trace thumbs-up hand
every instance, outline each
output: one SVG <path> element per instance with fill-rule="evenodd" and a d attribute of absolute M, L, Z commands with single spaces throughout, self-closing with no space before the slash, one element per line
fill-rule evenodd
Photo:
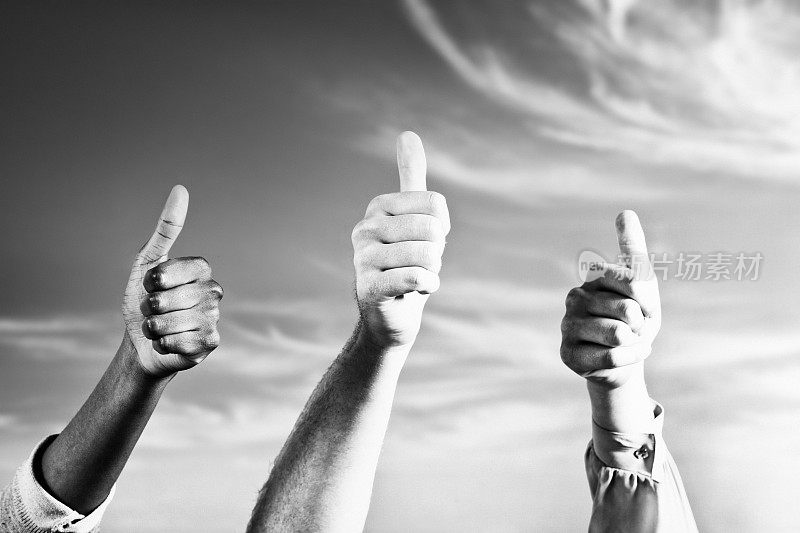
<path fill-rule="evenodd" d="M 369 204 L 364 219 L 357 223 L 352 233 L 357 297 L 365 334 L 372 344 L 382 348 L 409 346 L 414 342 L 420 326 L 422 310 L 430 294 L 439 289 L 439 275 L 446 236 L 451 228 L 446 200 L 441 194 L 426 190 L 426 162 L 421 140 L 413 132 L 404 132 L 397 138 L 397 159 L 400 178 L 400 192 L 377 196 Z"/>
<path fill-rule="evenodd" d="M 561 325 L 562 333 L 561 359 L 570 369 L 591 381 L 614 389 L 625 384 L 652 351 L 652 344 L 661 326 L 661 309 L 657 282 L 650 263 L 643 231 L 637 216 L 633 211 L 624 211 L 617 216 L 616 225 L 620 252 L 624 265 L 605 264 L 594 270 L 593 275 L 582 286 L 570 290 L 566 300 L 566 313 Z"/>
<path fill-rule="evenodd" d="M 188 208 L 188 193 L 182 185 L 176 185 L 170 193 L 153 234 L 136 256 L 123 297 L 122 311 L 126 329 L 125 334 L 134 346 L 141 367 L 151 376 L 162 377 L 195 366 L 220 344 L 217 323 L 219 316 L 219 303 L 223 293 L 221 286 L 211 278 L 211 270 L 207 261 L 200 257 L 168 259 L 167 255 L 182 229 Z"/>

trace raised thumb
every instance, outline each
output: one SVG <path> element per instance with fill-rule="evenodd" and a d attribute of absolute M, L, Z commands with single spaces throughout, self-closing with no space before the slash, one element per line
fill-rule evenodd
<path fill-rule="evenodd" d="M 181 185 L 175 185 L 169 194 L 157 223 L 155 230 L 150 238 L 140 251 L 138 257 L 143 262 L 152 262 L 166 256 L 180 233 L 185 221 L 188 208 L 189 194 L 185 187 Z"/>
<path fill-rule="evenodd" d="M 418 135 L 410 131 L 405 131 L 398 136 L 397 141 L 397 160 L 400 182 L 400 191 L 426 191 L 426 158 L 422 142 Z"/>

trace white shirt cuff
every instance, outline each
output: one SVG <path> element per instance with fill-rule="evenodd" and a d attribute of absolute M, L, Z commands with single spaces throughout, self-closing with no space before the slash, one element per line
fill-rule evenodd
<path fill-rule="evenodd" d="M 35 448 L 28 459 L 16 472 L 16 485 L 19 491 L 18 495 L 28 519 L 37 527 L 56 532 L 89 533 L 95 530 L 99 524 L 106 508 L 114 496 L 116 485 L 113 486 L 107 498 L 94 510 L 89 515 L 84 515 L 72 509 L 58 500 L 44 489 L 37 480 L 34 473 L 34 460 L 40 460 L 40 452 L 57 436 L 53 435 L 42 440 Z"/>
<path fill-rule="evenodd" d="M 658 483 L 663 478 L 664 448 L 662 438 L 664 411 L 662 406 L 653 400 L 653 420 L 649 433 L 633 434 L 614 432 L 601 427 L 593 422 L 592 437 L 592 446 L 597 457 L 607 466 L 648 476 Z"/>

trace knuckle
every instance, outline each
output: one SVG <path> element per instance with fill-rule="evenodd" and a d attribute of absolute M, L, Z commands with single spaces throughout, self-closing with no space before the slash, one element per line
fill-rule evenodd
<path fill-rule="evenodd" d="M 144 322 L 146 328 L 151 334 L 156 333 L 161 330 L 162 325 L 160 320 L 157 318 L 152 316 L 147 318 Z"/>
<path fill-rule="evenodd" d="M 157 313 L 164 308 L 164 304 L 163 299 L 160 295 L 156 294 L 150 294 L 147 300 L 147 304 L 149 308 L 153 313 Z"/>
<path fill-rule="evenodd" d="M 435 267 L 438 254 L 434 248 L 431 244 L 423 244 L 420 248 L 418 253 L 419 255 L 419 260 L 422 265 L 431 267 Z"/>
<path fill-rule="evenodd" d="M 212 271 L 209 263 L 204 257 L 196 256 L 191 258 L 191 262 L 198 270 L 203 271 Z"/>
<path fill-rule="evenodd" d="M 574 353 L 570 345 L 566 343 L 562 343 L 560 349 L 560 357 L 563 364 L 569 368 L 574 371 L 576 366 L 575 361 Z"/>
<path fill-rule="evenodd" d="M 565 342 L 573 340 L 577 340 L 579 325 L 573 318 L 568 315 L 566 315 L 562 320 L 560 327 L 561 328 L 562 338 Z"/>
<path fill-rule="evenodd" d="M 147 275 L 151 284 L 155 287 L 158 288 L 163 286 L 165 281 L 165 274 L 163 264 L 160 264 L 150 269 Z"/>
<path fill-rule="evenodd" d="M 617 348 L 613 348 L 605 351 L 602 359 L 606 368 L 618 368 L 626 365 L 630 363 L 630 356 L 623 349 Z"/>
<path fill-rule="evenodd" d="M 206 311 L 206 314 L 209 319 L 215 323 L 219 321 L 220 317 L 220 311 L 218 307 L 214 306 L 212 307 Z"/>
<path fill-rule="evenodd" d="M 422 269 L 416 267 L 410 269 L 405 275 L 405 281 L 408 285 L 413 287 L 417 287 L 421 284 L 423 280 L 423 276 Z"/>
<path fill-rule="evenodd" d="M 370 232 L 368 219 L 363 219 L 356 223 L 351 234 L 351 238 L 354 244 L 369 237 Z"/>
<path fill-rule="evenodd" d="M 375 196 L 368 204 L 367 208 L 367 212 L 369 212 L 379 208 L 386 200 L 387 194 L 380 194 L 382 195 Z"/>
<path fill-rule="evenodd" d="M 445 233 L 443 225 L 440 219 L 433 217 L 428 217 L 426 227 L 427 232 L 430 236 L 431 240 L 438 242 L 440 241 L 444 241 L 445 237 Z"/>
<path fill-rule="evenodd" d="M 570 323 L 569 319 L 565 316 L 562 320 L 560 325 L 560 329 L 563 336 L 565 336 L 569 334 L 570 330 Z M 563 346 L 562 349 L 563 351 Z"/>
<path fill-rule="evenodd" d="M 367 270 L 372 263 L 374 263 L 374 251 L 370 248 L 363 248 L 358 250 L 354 254 L 354 265 L 357 270 Z"/>
<path fill-rule="evenodd" d="M 607 344 L 614 346 L 618 346 L 622 343 L 623 333 L 620 327 L 616 324 L 612 324 L 603 329 L 603 337 Z"/>
<path fill-rule="evenodd" d="M 617 350 L 612 349 L 604 351 L 602 356 L 603 366 L 606 368 L 616 368 L 620 366 L 621 353 Z"/>
<path fill-rule="evenodd" d="M 578 305 L 582 298 L 584 291 L 582 288 L 577 287 L 570 289 L 566 296 L 565 303 L 566 309 L 571 311 L 577 309 Z"/>
<path fill-rule="evenodd" d="M 203 347 L 207 349 L 213 350 L 219 346 L 221 340 L 219 332 L 215 329 L 206 334 L 203 338 L 202 343 Z"/>
<path fill-rule="evenodd" d="M 447 206 L 445 197 L 441 194 L 437 192 L 433 191 L 428 191 L 428 201 L 432 212 L 439 213 L 443 213 L 447 211 Z"/>
<path fill-rule="evenodd" d="M 214 280 L 210 280 L 208 287 L 208 291 L 213 299 L 217 301 L 221 300 L 224 295 L 224 291 L 222 287 L 219 283 Z"/>
<path fill-rule="evenodd" d="M 172 338 L 165 336 L 166 337 L 161 337 L 154 341 L 157 343 L 158 347 L 165 352 L 171 351 L 175 348 L 175 344 Z"/>
<path fill-rule="evenodd" d="M 627 323 L 631 324 L 639 322 L 638 317 L 642 314 L 637 310 L 637 306 L 632 300 L 626 299 L 619 304 L 621 313 Z"/>

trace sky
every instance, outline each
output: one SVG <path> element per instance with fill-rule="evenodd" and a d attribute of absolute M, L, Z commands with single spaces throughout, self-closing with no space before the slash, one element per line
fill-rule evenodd
<path fill-rule="evenodd" d="M 638 211 L 652 251 L 664 260 L 663 326 L 647 364 L 648 389 L 666 407 L 665 439 L 678 464 L 701 531 L 796 531 L 800 450 L 800 311 L 796 303 L 800 183 L 800 6 L 790 0 L 438 2 L 420 0 L 323 2 L 287 1 L 245 3 L 123 3 L 5 2 L 0 9 L 0 152 L 2 245 L 0 331 L 0 479 L 9 479 L 39 439 L 63 428 L 99 379 L 123 335 L 119 305 L 133 256 L 150 234 L 170 187 L 181 182 L 190 191 L 189 215 L 172 255 L 203 255 L 225 289 L 220 328 L 223 344 L 202 365 L 173 379 L 123 474 L 103 525 L 106 532 L 241 531 L 270 466 L 316 382 L 350 335 L 356 319 L 350 232 L 373 196 L 398 189 L 393 138 L 407 128 L 420 134 L 427 150 L 429 187 L 446 195 L 453 219 L 438 293 L 427 303 L 421 332 L 401 378 L 376 480 L 366 531 L 576 531 L 585 529 L 591 509 L 582 456 L 591 431 L 588 401 L 582 381 L 562 365 L 558 355 L 564 296 L 579 281 L 577 259 L 584 249 L 615 257 L 614 215 L 624 208 Z M 678 273 L 678 257 L 700 256 L 700 280 Z M 737 255 L 758 259 L 758 270 L 738 279 L 734 269 Z M 714 279 L 713 264 L 734 279 Z"/>

